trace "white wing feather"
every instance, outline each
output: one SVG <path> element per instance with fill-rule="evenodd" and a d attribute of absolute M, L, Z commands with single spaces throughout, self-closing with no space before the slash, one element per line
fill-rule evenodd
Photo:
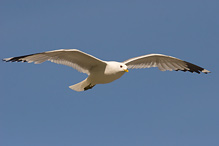
<path fill-rule="evenodd" d="M 69 66 L 81 72 L 85 73 L 89 75 L 92 68 L 92 67 L 97 66 L 106 66 L 106 63 L 103 61 L 91 55 L 85 53 L 76 49 L 61 49 L 59 50 L 49 51 L 41 53 L 32 54 L 23 56 L 8 58 L 3 59 L 4 61 L 9 62 L 26 62 L 30 63 L 33 62 L 36 64 L 38 64 L 47 61 L 47 60 L 58 64 L 61 64 Z"/>
<path fill-rule="evenodd" d="M 141 56 L 129 59 L 123 62 L 125 64 L 126 64 L 129 69 L 142 68 L 146 68 L 157 67 L 160 69 L 158 70 L 164 71 L 168 70 L 170 71 L 174 70 L 179 71 L 177 70 L 186 71 L 199 73 L 201 72 L 205 73 L 209 73 L 211 72 L 203 68 L 193 64 L 179 59 L 174 57 L 161 54 L 149 54 L 147 55 Z"/>

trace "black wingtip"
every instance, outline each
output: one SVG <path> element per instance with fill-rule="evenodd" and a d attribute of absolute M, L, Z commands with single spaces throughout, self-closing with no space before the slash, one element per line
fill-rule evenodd
<path fill-rule="evenodd" d="M 8 60 L 5 58 L 1 60 L 4 62 L 10 62 L 10 60 Z"/>
<path fill-rule="evenodd" d="M 25 57 L 33 55 L 32 53 L 31 55 L 17 56 L 19 57 L 6 58 L 2 59 L 3 61 L 8 62 L 26 62 L 28 61 L 22 59 L 25 58 Z"/>
<path fill-rule="evenodd" d="M 201 72 L 205 74 L 207 74 L 211 72 L 201 67 L 188 62 L 184 61 L 186 64 L 188 68 L 187 72 L 188 71 L 193 73 L 194 72 L 200 74 Z"/>

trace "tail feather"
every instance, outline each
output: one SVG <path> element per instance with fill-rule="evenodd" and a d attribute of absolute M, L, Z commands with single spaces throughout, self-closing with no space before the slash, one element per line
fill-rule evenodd
<path fill-rule="evenodd" d="M 80 91 L 84 91 L 92 88 L 96 85 L 92 85 L 89 81 L 88 83 L 87 79 L 84 80 L 76 84 L 69 86 L 70 89 L 80 92 Z"/>
<path fill-rule="evenodd" d="M 87 79 L 84 80 L 76 84 L 69 86 L 70 89 L 80 92 L 80 91 L 84 91 L 84 88 L 90 84 L 87 82 Z"/>

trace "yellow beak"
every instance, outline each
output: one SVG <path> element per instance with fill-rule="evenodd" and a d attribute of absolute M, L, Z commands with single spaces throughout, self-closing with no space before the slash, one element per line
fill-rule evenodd
<path fill-rule="evenodd" d="M 127 69 L 123 70 L 126 72 L 129 72 L 129 70 Z"/>

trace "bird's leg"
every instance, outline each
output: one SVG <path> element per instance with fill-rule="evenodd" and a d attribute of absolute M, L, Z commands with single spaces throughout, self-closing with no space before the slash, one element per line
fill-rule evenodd
<path fill-rule="evenodd" d="M 84 88 L 84 92 L 85 91 L 89 89 L 92 89 L 95 85 L 90 84 Z"/>

